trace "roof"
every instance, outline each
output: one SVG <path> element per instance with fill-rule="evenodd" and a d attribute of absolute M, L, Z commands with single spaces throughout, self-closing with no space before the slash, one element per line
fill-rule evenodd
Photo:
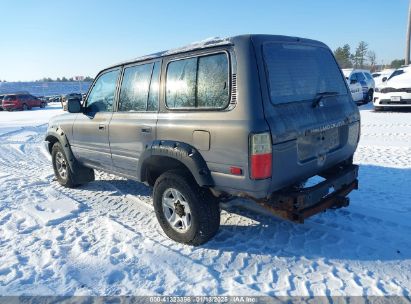
<path fill-rule="evenodd" d="M 281 41 L 301 41 L 315 44 L 325 46 L 322 42 L 317 41 L 304 38 L 295 37 L 279 35 L 250 34 L 248 34 L 235 36 L 222 38 L 218 37 L 213 37 L 198 41 L 179 48 L 172 49 L 143 56 L 132 59 L 114 64 L 105 69 L 113 68 L 122 65 L 130 63 L 158 58 L 165 56 L 197 50 L 206 49 L 206 48 L 229 45 L 233 45 L 235 41 L 255 39 L 256 40 L 260 40 L 269 39 Z"/>

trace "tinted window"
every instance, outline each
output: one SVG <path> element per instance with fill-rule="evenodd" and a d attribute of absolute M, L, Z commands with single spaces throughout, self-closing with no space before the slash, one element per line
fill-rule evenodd
<path fill-rule="evenodd" d="M 160 66 L 160 62 L 156 62 L 153 69 L 151 81 L 150 86 L 148 102 L 147 109 L 149 111 L 156 111 L 158 110 L 159 98 L 159 84 Z"/>
<path fill-rule="evenodd" d="M 371 75 L 373 76 L 372 77 L 376 78 L 382 75 L 379 73 L 375 73 Z"/>
<path fill-rule="evenodd" d="M 338 94 L 348 94 L 344 79 L 332 54 L 329 50 L 321 47 L 317 47 L 291 44 L 273 43 L 266 43 L 263 48 L 264 58 L 266 65 L 266 70 L 272 103 L 277 104 L 309 100 L 313 100 L 318 92 L 335 92 Z"/>
<path fill-rule="evenodd" d="M 197 106 L 200 108 L 222 108 L 227 104 L 229 99 L 228 82 L 228 62 L 226 54 L 220 54 L 216 55 L 200 57 L 198 63 L 197 96 Z"/>
<path fill-rule="evenodd" d="M 228 104 L 229 99 L 228 76 L 229 67 L 228 66 L 228 60 L 226 54 L 217 54 L 181 60 L 172 62 L 168 65 L 166 85 L 166 98 L 167 106 L 171 108 L 221 108 Z"/>
<path fill-rule="evenodd" d="M 357 74 L 353 74 L 350 76 L 350 80 L 354 80 L 358 81 L 357 76 Z"/>
<path fill-rule="evenodd" d="M 186 108 L 195 106 L 195 92 L 196 78 L 197 58 L 191 58 L 189 59 L 180 60 L 169 63 L 167 70 L 166 91 L 166 102 L 169 108 Z"/>
<path fill-rule="evenodd" d="M 364 77 L 363 73 L 356 73 L 356 74 L 358 81 L 365 81 L 365 77 Z"/>
<path fill-rule="evenodd" d="M 87 111 L 95 113 L 96 112 L 112 111 L 115 93 L 117 79 L 119 74 L 119 70 L 114 70 L 109 72 L 102 74 L 96 81 L 88 97 L 87 102 Z"/>
<path fill-rule="evenodd" d="M 150 81 L 153 65 L 152 63 L 148 64 L 141 65 L 125 68 L 124 73 L 123 79 L 121 87 L 119 105 L 119 111 L 146 111 L 147 107 L 147 102 L 149 91 Z"/>
<path fill-rule="evenodd" d="M 372 80 L 374 78 L 368 73 L 364 73 L 364 74 L 368 80 Z"/>
<path fill-rule="evenodd" d="M 16 96 L 14 95 L 11 95 L 4 97 L 4 100 L 7 101 L 12 101 L 16 100 Z"/>
<path fill-rule="evenodd" d="M 388 79 L 388 80 L 399 75 L 403 74 L 405 72 L 402 70 L 398 70 L 394 71 Z"/>

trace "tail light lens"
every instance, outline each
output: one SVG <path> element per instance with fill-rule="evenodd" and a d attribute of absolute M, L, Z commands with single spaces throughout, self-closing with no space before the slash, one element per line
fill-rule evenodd
<path fill-rule="evenodd" d="M 271 138 L 270 133 L 266 132 L 267 133 L 252 134 L 250 138 L 250 175 L 251 179 L 264 179 L 272 177 L 272 151 Z"/>

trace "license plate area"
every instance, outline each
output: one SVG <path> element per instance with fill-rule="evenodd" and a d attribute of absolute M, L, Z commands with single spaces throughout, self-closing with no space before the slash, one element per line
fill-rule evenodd
<path fill-rule="evenodd" d="M 391 102 L 401 102 L 401 96 L 391 96 Z"/>
<path fill-rule="evenodd" d="M 319 132 L 311 133 L 305 135 L 298 138 L 298 157 L 300 162 L 304 162 L 323 156 L 329 152 L 334 151 L 341 146 L 341 135 L 340 133 L 344 127 L 338 127 L 323 131 Z"/>

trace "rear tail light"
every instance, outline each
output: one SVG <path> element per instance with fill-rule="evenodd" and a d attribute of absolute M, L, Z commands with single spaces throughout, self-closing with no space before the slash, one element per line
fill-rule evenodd
<path fill-rule="evenodd" d="M 272 151 L 271 138 L 270 133 L 266 132 L 267 133 L 252 134 L 250 138 L 250 179 L 264 179 L 272 177 Z"/>

